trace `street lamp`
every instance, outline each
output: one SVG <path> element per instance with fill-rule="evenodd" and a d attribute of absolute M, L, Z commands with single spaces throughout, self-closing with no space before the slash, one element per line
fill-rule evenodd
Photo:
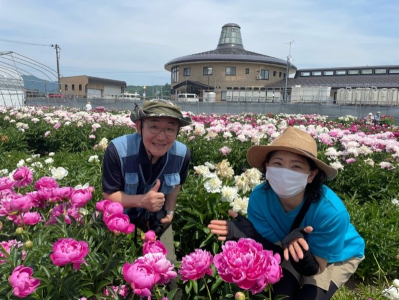
<path fill-rule="evenodd" d="M 289 55 L 287 57 L 287 64 L 285 80 L 285 84 L 284 99 L 285 103 L 288 103 L 287 95 L 287 91 L 288 79 L 289 75 L 290 63 L 292 59 L 291 54 L 291 46 L 294 42 L 295 41 L 291 41 L 287 44 L 289 44 Z"/>

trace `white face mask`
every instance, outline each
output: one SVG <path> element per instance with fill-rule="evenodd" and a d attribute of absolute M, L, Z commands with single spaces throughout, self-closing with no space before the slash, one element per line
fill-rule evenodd
<path fill-rule="evenodd" d="M 294 196 L 298 194 L 304 190 L 307 184 L 308 177 L 310 173 L 306 174 L 294 171 L 289 169 L 283 168 L 271 167 L 267 167 L 266 177 L 271 187 L 278 196 L 282 198 L 289 198 Z"/>

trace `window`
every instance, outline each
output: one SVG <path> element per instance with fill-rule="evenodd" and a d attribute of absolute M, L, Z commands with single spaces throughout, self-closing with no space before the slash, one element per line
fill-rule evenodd
<path fill-rule="evenodd" d="M 273 76 L 275 77 L 277 73 L 276 71 L 273 71 Z"/>
<path fill-rule="evenodd" d="M 313 71 L 312 74 L 312 76 L 321 76 L 322 75 L 321 71 Z"/>
<path fill-rule="evenodd" d="M 334 73 L 337 75 L 346 75 L 346 70 L 338 70 Z"/>
<path fill-rule="evenodd" d="M 348 75 L 358 75 L 359 74 L 359 70 L 348 70 Z"/>
<path fill-rule="evenodd" d="M 326 71 L 324 71 L 323 74 L 325 76 L 330 76 L 334 75 L 334 71 L 330 70 Z"/>
<path fill-rule="evenodd" d="M 282 72 L 279 72 L 279 77 L 283 76 L 282 75 Z"/>
<path fill-rule="evenodd" d="M 361 72 L 362 75 L 368 75 L 372 74 L 372 69 L 362 69 Z"/>
<path fill-rule="evenodd" d="M 399 74 L 399 69 L 389 69 L 389 74 Z"/>
<path fill-rule="evenodd" d="M 269 78 L 269 70 L 267 70 L 261 69 L 260 72 L 260 76 L 262 80 L 268 80 Z"/>
<path fill-rule="evenodd" d="M 301 77 L 306 77 L 310 76 L 310 72 L 301 72 Z"/>
<path fill-rule="evenodd" d="M 225 72 L 226 75 L 229 76 L 235 76 L 236 74 L 236 68 L 234 67 L 226 67 Z"/>
<path fill-rule="evenodd" d="M 179 78 L 178 74 L 179 70 L 179 66 L 176 66 L 172 68 L 171 71 L 171 82 L 174 83 L 178 82 Z"/>
<path fill-rule="evenodd" d="M 204 67 L 203 70 L 203 75 L 212 75 L 213 73 L 213 68 L 211 67 Z"/>
<path fill-rule="evenodd" d="M 68 86 L 69 85 L 65 84 L 65 91 L 68 91 Z"/>
<path fill-rule="evenodd" d="M 75 86 L 76 85 L 72 84 L 72 91 L 75 91 Z"/>
<path fill-rule="evenodd" d="M 246 68 L 245 73 L 245 74 L 249 74 L 249 68 Z"/>
<path fill-rule="evenodd" d="M 190 76 L 190 68 L 184 68 L 183 73 L 184 76 Z"/>
<path fill-rule="evenodd" d="M 82 84 L 79 84 L 79 91 L 82 91 Z"/>
<path fill-rule="evenodd" d="M 375 69 L 375 74 L 386 74 L 387 73 L 387 69 Z"/>

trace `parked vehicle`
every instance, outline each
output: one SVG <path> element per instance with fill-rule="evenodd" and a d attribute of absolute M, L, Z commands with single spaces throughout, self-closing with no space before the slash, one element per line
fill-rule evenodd
<path fill-rule="evenodd" d="M 199 102 L 199 99 L 198 95 L 194 94 L 187 93 L 183 93 L 178 95 L 178 102 Z"/>

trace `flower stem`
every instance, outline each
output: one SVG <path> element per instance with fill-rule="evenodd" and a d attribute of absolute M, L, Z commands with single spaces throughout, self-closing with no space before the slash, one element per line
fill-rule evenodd
<path fill-rule="evenodd" d="M 208 286 L 206 282 L 205 277 L 202 278 L 203 280 L 208 293 L 209 299 L 212 300 L 212 299 Z"/>

